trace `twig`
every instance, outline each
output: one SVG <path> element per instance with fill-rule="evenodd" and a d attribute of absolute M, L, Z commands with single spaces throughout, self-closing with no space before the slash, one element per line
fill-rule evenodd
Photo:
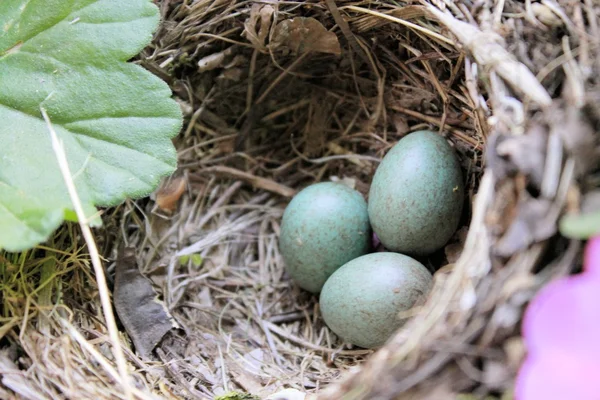
<path fill-rule="evenodd" d="M 85 338 L 74 326 L 65 319 L 61 319 L 61 322 L 74 340 L 84 349 L 91 354 L 94 359 L 102 366 L 113 379 L 118 380 L 121 378 L 119 372 L 117 372 L 107 359 L 87 340 Z M 135 388 L 130 388 L 139 398 L 143 399 L 156 400 L 156 398 L 140 391 Z"/>
<path fill-rule="evenodd" d="M 373 10 L 355 6 L 346 6 L 341 8 L 368 14 L 395 22 L 423 33 L 442 42 L 455 46 L 455 44 L 452 40 L 445 37 L 437 33 L 413 23 L 390 15 Z"/>
<path fill-rule="evenodd" d="M 471 53 L 480 66 L 492 69 L 514 88 L 530 98 L 541 106 L 548 107 L 552 102 L 551 97 L 545 89 L 526 66 L 520 62 L 499 43 L 498 36 L 490 32 L 483 32 L 478 28 L 451 16 L 428 4 L 427 9 L 437 20 L 448 28 Z"/>
<path fill-rule="evenodd" d="M 203 169 L 202 172 L 211 172 L 227 176 L 245 181 L 255 187 L 275 193 L 288 198 L 292 197 L 296 194 L 296 190 L 271 180 L 254 175 L 234 168 L 223 166 L 215 166 Z"/>
<path fill-rule="evenodd" d="M 352 32 L 347 21 L 342 17 L 336 4 L 334 0 L 324 0 L 334 20 L 346 38 L 349 44 L 354 50 L 362 59 L 365 63 L 370 64 L 370 60 L 365 51 L 359 44 L 356 38 Z"/>
<path fill-rule="evenodd" d="M 321 346 L 319 346 L 305 340 L 287 332 L 278 326 L 268 321 L 264 321 L 264 325 L 271 331 L 282 337 L 308 349 L 328 354 L 333 353 L 338 355 L 351 356 L 364 355 L 373 353 L 373 350 L 369 350 L 365 349 L 361 350 L 345 350 L 333 349 Z"/>
<path fill-rule="evenodd" d="M 467 143 L 474 148 L 481 150 L 483 145 L 473 138 L 469 136 L 457 129 L 445 123 L 434 117 L 428 116 L 418 112 L 396 105 L 392 105 L 391 108 L 399 112 L 419 119 L 423 121 L 428 123 L 433 124 L 441 128 L 446 129 L 458 138 L 463 141 Z"/>
<path fill-rule="evenodd" d="M 120 343 L 118 330 L 112 309 L 109 290 L 97 247 L 81 202 L 76 189 L 70 170 L 62 141 L 60 141 L 45 109 L 40 107 L 41 112 L 49 130 L 52 142 L 52 146 L 57 159 L 57 161 L 79 221 L 83 236 L 86 242 L 95 273 L 104 316 L 109 334 L 112 343 L 115 358 L 126 398 L 132 400 L 132 386 L 131 388 L 125 357 L 122 349 Z"/>

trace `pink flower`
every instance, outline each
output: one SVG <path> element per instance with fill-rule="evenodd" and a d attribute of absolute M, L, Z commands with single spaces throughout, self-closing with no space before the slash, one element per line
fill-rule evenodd
<path fill-rule="evenodd" d="M 589 240 L 585 251 L 584 264 L 584 271 L 580 274 L 563 278 L 552 283 L 540 291 L 527 308 L 522 325 L 522 331 L 528 353 L 527 357 L 520 370 L 516 381 L 515 400 L 600 400 L 600 236 Z"/>

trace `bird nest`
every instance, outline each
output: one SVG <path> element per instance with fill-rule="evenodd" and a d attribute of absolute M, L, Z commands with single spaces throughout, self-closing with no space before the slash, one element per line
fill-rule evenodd
<path fill-rule="evenodd" d="M 169 83 L 184 113 L 184 127 L 174 142 L 178 151 L 179 169 L 148 199 L 132 201 L 104 212 L 104 227 L 96 232 L 110 275 L 124 262 L 150 280 L 173 322 L 154 338 L 137 337 L 121 336 L 133 382 L 132 393 L 139 398 L 263 398 L 286 387 L 323 399 L 449 399 L 511 396 L 515 376 L 526 352 L 520 336 L 520 322 L 525 305 L 548 280 L 576 271 L 581 262 L 581 243 L 561 236 L 556 227 L 562 214 L 578 211 L 597 187 L 597 133 L 600 127 L 600 7 L 594 0 L 490 1 L 249 1 L 157 0 L 163 20 L 151 44 L 135 61 Z M 281 216 L 290 198 L 302 188 L 319 181 L 342 181 L 366 195 L 379 161 L 400 138 L 422 128 L 442 134 L 455 147 L 466 177 L 465 209 L 461 227 L 446 247 L 425 261 L 435 271 L 434 286 L 426 303 L 413 310 L 411 320 L 382 348 L 375 351 L 346 346 L 328 330 L 319 313 L 318 298 L 297 288 L 286 274 L 278 246 Z M 47 244 L 32 252 L 4 255 L 0 398 L 125 398 L 109 342 L 94 278 L 77 227 L 67 223 Z M 121 323 L 129 328 L 137 313 L 130 310 Z M 117 312 L 128 296 L 115 290 Z"/>

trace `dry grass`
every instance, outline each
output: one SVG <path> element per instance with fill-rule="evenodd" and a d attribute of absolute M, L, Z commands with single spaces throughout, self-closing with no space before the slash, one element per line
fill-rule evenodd
<path fill-rule="evenodd" d="M 150 199 L 127 203 L 105 214 L 106 227 L 97 233 L 107 259 L 114 260 L 119 243 L 137 247 L 140 269 L 152 279 L 180 327 L 157 348 L 155 362 L 140 360 L 122 336 L 138 397 L 210 399 L 234 389 L 264 396 L 286 386 L 332 399 L 453 398 L 460 392 L 477 396 L 510 394 L 512 380 L 524 353 L 518 333 L 522 308 L 540 286 L 553 277 L 571 271 L 581 247 L 528 224 L 520 237 L 533 237 L 528 243 L 515 242 L 510 235 L 523 206 L 540 199 L 548 202 L 548 224 L 553 224 L 590 171 L 576 157 L 581 149 L 564 138 L 519 157 L 504 139 L 525 140 L 540 126 L 548 138 L 565 124 L 583 120 L 581 109 L 587 110 L 585 124 L 593 126 L 599 64 L 599 10 L 588 0 L 580 4 L 543 2 L 552 12 L 515 1 L 489 2 L 373 3 L 369 1 L 274 2 L 159 1 L 164 21 L 152 44 L 137 61 L 169 83 L 185 114 L 185 128 L 176 141 L 180 167 L 176 174 L 187 186 L 174 213 L 163 211 Z M 456 147 L 467 177 L 467 206 L 463 225 L 471 224 L 466 241 L 424 261 L 436 269 L 436 287 L 424 309 L 378 353 L 345 347 L 322 323 L 316 299 L 290 283 L 278 250 L 279 222 L 288 200 L 298 190 L 312 182 L 342 178 L 365 195 L 379 159 L 404 134 L 422 128 L 438 130 Z M 77 228 L 67 225 L 47 246 L 21 255 L 4 255 L 1 334 L 5 347 L 0 354 L 1 398 L 123 398 L 94 282 Z M 339 39 L 341 56 L 329 42 L 328 52 L 291 53 L 277 44 L 276 24 L 295 17 L 312 17 Z M 179 258 L 190 253 L 202 256 L 201 266 Z M 542 195 L 531 195 L 532 183 Z"/>

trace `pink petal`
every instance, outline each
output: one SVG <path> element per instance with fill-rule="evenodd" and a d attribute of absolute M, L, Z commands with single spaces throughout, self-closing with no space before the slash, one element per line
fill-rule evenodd
<path fill-rule="evenodd" d="M 555 347 L 563 348 L 578 354 L 592 354 L 600 359 L 600 281 L 585 275 L 579 275 L 558 280 L 550 284 L 539 292 L 526 310 L 522 327 L 523 334 L 529 354 L 543 355 Z"/>
<path fill-rule="evenodd" d="M 516 381 L 515 392 L 515 400 L 600 400 L 600 380 L 597 379 L 600 368 L 600 361 L 591 359 L 587 357 L 583 358 L 578 354 L 563 352 L 557 349 L 542 357 L 529 357 L 522 366 Z"/>
<path fill-rule="evenodd" d="M 527 308 L 522 325 L 523 334 L 528 350 L 528 355 L 517 376 L 515 395 L 515 400 L 561 400 L 565 399 L 590 400 L 600 400 L 600 320 L 600 236 L 589 240 L 585 249 L 584 262 L 584 272 L 579 275 L 564 278 L 553 282 L 539 292 Z"/>

